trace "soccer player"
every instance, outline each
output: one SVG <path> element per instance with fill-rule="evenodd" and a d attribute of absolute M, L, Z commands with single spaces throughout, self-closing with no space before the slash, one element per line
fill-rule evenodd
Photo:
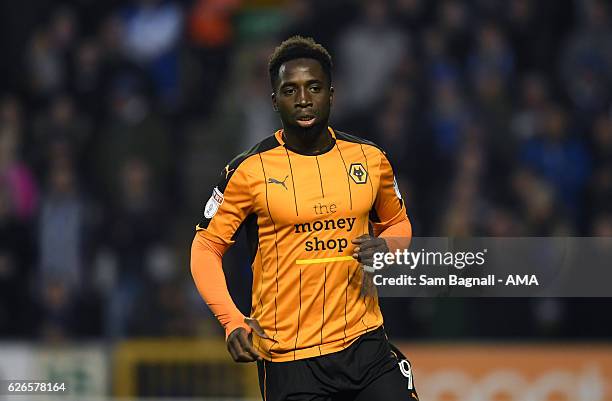
<path fill-rule="evenodd" d="M 192 245 L 191 271 L 199 292 L 225 329 L 228 351 L 236 362 L 257 362 L 263 400 L 418 400 L 409 363 L 387 340 L 376 293 L 364 295 L 361 290 L 365 272 L 372 265 L 373 253 L 392 251 L 391 243 L 410 242 L 411 226 L 389 162 L 384 151 L 369 141 L 332 129 L 328 123 L 333 96 L 331 58 L 327 50 L 309 38 L 297 36 L 284 41 L 274 52 L 269 63 L 273 108 L 279 115 L 283 128 L 234 159 L 226 166 L 206 205 Z M 251 314 L 246 318 L 235 306 L 228 291 L 222 267 L 222 255 L 233 243 L 241 226 L 246 230 L 250 248 L 253 273 Z M 374 236 L 368 235 L 370 223 Z"/>

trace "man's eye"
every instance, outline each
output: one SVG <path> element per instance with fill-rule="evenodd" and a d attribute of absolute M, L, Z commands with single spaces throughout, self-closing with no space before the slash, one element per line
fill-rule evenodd
<path fill-rule="evenodd" d="M 314 93 L 317 93 L 321 91 L 321 88 L 317 86 L 314 86 L 309 89 Z"/>
<path fill-rule="evenodd" d="M 291 88 L 286 88 L 288 89 L 284 89 L 283 93 L 286 95 L 291 95 L 295 93 L 295 89 Z"/>

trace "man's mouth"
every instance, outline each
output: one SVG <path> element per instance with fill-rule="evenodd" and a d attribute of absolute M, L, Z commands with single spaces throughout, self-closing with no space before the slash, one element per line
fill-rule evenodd
<path fill-rule="evenodd" d="M 303 115 L 297 117 L 297 122 L 300 127 L 305 128 L 311 127 L 315 122 L 316 118 L 315 116 L 311 115 Z"/>

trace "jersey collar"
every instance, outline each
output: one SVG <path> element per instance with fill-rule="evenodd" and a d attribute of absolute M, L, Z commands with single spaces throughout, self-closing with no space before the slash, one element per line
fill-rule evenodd
<path fill-rule="evenodd" d="M 333 139 L 329 146 L 322 150 L 321 152 L 317 153 L 298 151 L 293 148 L 285 143 L 283 139 L 283 130 L 279 129 L 274 135 L 279 143 L 283 146 L 295 153 L 308 156 L 317 156 L 322 155 L 326 153 L 332 149 L 335 145 L 336 141 L 336 135 L 333 129 L 328 125 L 328 131 Z"/>

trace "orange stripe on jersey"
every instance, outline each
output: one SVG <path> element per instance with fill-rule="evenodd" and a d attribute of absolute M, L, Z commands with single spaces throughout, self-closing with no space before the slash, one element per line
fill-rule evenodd
<path fill-rule="evenodd" d="M 239 228 L 245 227 L 252 255 L 253 279 L 251 317 L 256 318 L 271 339 L 257 338 L 255 346 L 264 359 L 275 361 L 285 361 L 327 354 L 344 349 L 361 335 L 383 325 L 377 297 L 360 297 L 362 270 L 352 255 L 354 247 L 350 241 L 367 232 L 370 223 L 377 234 L 392 226 L 408 221 L 403 200 L 396 189 L 392 168 L 383 151 L 372 143 L 328 128 L 334 143 L 326 152 L 315 155 L 300 154 L 286 145 L 279 131 L 232 161 L 222 172 L 220 180 L 197 227 L 207 239 L 220 244 L 231 245 Z"/>

